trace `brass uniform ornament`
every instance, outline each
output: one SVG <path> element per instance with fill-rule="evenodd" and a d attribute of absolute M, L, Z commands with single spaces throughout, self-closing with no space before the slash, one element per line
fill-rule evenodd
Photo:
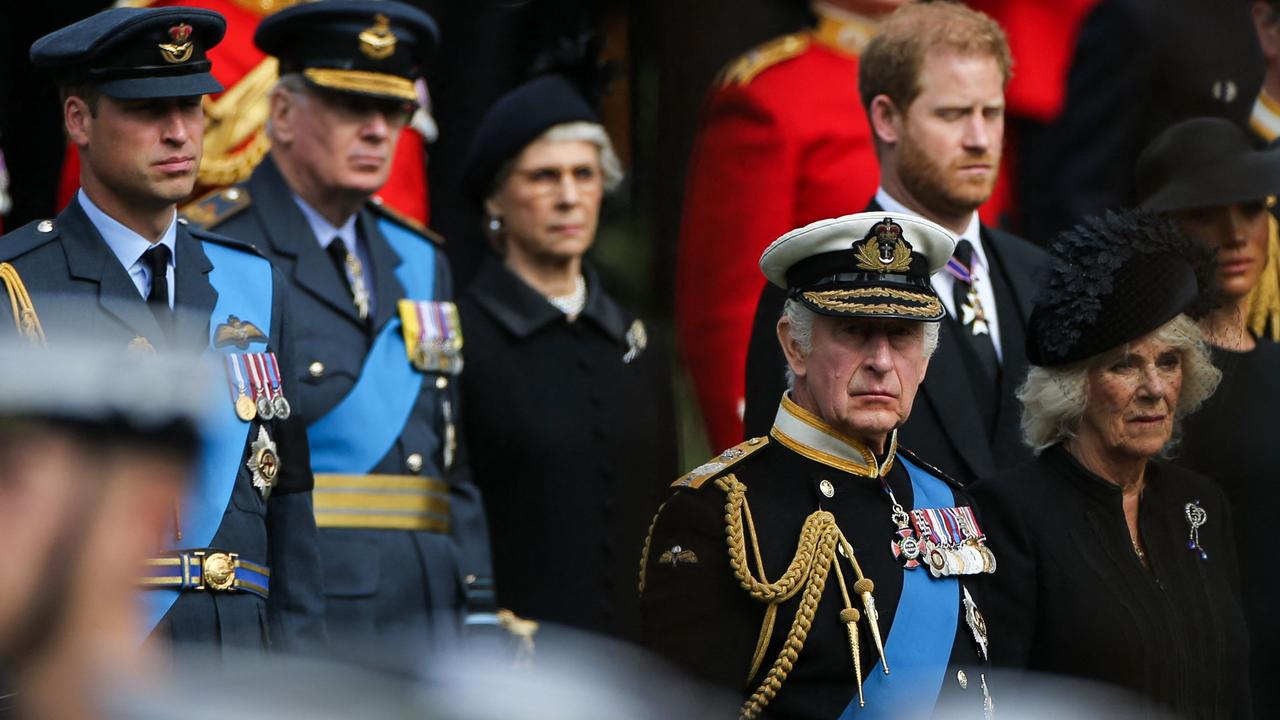
<path fill-rule="evenodd" d="M 256 440 L 251 443 L 250 450 L 250 457 L 245 464 L 251 472 L 254 486 L 261 494 L 264 500 L 268 499 L 277 479 L 280 467 L 280 463 L 276 445 L 271 439 L 264 427 L 259 426 Z"/>
<path fill-rule="evenodd" d="M 862 270 L 884 273 L 899 273 L 907 271 L 911 264 L 911 251 L 902 238 L 902 227 L 894 221 L 887 219 L 872 227 L 872 236 L 855 245 L 857 252 L 857 267 Z"/>
<path fill-rule="evenodd" d="M 392 55 L 395 51 L 397 39 L 391 30 L 387 16 L 380 13 L 375 16 L 374 25 L 361 31 L 358 36 L 361 52 L 371 59 L 376 60 L 382 60 Z"/>
<path fill-rule="evenodd" d="M 190 38 L 193 29 L 191 25 L 182 23 L 169 28 L 168 33 L 173 43 L 160 43 L 158 46 L 165 61 L 172 64 L 184 63 L 192 57 L 194 45 Z"/>
<path fill-rule="evenodd" d="M 967 587 L 962 586 L 963 592 L 962 604 L 964 608 L 966 622 L 973 635 L 983 661 L 988 660 L 988 646 L 989 640 L 986 622 L 976 605 Z"/>
<path fill-rule="evenodd" d="M 663 552 L 660 556 L 658 562 L 661 564 L 667 564 L 676 567 L 681 563 L 688 564 L 697 564 L 699 561 L 696 553 L 692 550 L 685 549 L 680 545 L 674 545 L 670 549 Z"/>

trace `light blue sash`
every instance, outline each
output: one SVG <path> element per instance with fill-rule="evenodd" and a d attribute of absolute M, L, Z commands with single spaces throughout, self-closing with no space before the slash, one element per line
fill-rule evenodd
<path fill-rule="evenodd" d="M 959 581 L 955 577 L 933 578 L 923 565 L 913 570 L 904 570 L 903 588 L 885 646 L 885 654 L 890 662 L 891 674 L 885 675 L 881 661 L 876 662 L 863 684 L 866 707 L 858 707 L 856 696 L 840 716 L 840 720 L 893 719 L 928 716 L 932 713 L 946 673 L 957 628 L 960 600 Z M 915 508 L 954 507 L 954 497 L 947 484 L 898 454 L 897 459 L 907 471 L 911 481 Z"/>
<path fill-rule="evenodd" d="M 377 336 L 351 391 L 326 414 L 308 427 L 313 472 L 318 473 L 349 474 L 367 474 L 390 450 L 401 433 L 418 399 L 425 376 L 411 365 L 403 338 L 401 321 L 397 311 Z M 431 300 L 434 289 L 436 251 L 425 239 L 388 220 L 380 220 L 378 226 L 402 262 L 394 272 L 409 299 Z M 379 296 L 378 302 L 396 303 L 400 298 Z"/>
<path fill-rule="evenodd" d="M 213 396 L 207 404 L 208 415 L 201 424 L 202 450 L 198 470 L 183 499 L 181 523 L 182 539 L 174 543 L 171 549 L 208 547 L 218 530 L 230 501 L 252 426 L 237 417 L 227 384 L 216 383 L 209 389 Z M 233 315 L 271 333 L 278 329 L 270 327 L 272 315 L 272 270 L 268 261 L 243 251 L 209 242 L 202 242 L 203 250 L 214 266 L 208 278 L 219 295 L 210 318 L 210 347 L 207 353 L 217 360 L 217 370 L 222 371 L 222 354 L 241 351 L 237 347 L 217 348 L 213 346 L 213 336 L 219 323 Z M 180 591 L 173 589 L 152 589 L 141 594 L 144 604 L 144 638 L 149 635 L 178 598 Z M 255 342 L 245 352 L 262 352 L 267 350 L 265 342 Z M 258 562 L 265 562 L 266 558 L 246 558 Z"/>

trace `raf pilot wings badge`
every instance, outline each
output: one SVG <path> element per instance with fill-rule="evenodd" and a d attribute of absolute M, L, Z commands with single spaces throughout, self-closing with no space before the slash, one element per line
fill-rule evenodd
<path fill-rule="evenodd" d="M 247 349 L 251 342 L 265 342 L 269 339 L 266 334 L 251 322 L 245 322 L 233 315 L 229 315 L 226 323 L 219 324 L 215 330 L 214 339 L 215 347 L 222 347 L 233 346 L 242 350 Z"/>

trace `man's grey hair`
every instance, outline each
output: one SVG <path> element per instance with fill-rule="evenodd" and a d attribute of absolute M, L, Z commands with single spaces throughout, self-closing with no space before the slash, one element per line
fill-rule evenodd
<path fill-rule="evenodd" d="M 580 141 L 588 142 L 598 146 L 604 191 L 609 194 L 618 188 L 624 177 L 621 163 L 613 148 L 611 141 L 603 126 L 598 123 L 585 121 L 576 121 L 554 125 L 529 143 L 545 140 L 551 142 Z M 520 153 L 504 162 L 493 178 L 488 195 L 492 196 L 505 184 L 513 169 Z"/>
<path fill-rule="evenodd" d="M 1016 394 L 1023 406 L 1021 425 L 1024 441 L 1037 453 L 1074 435 L 1087 407 L 1089 390 L 1088 377 L 1091 369 L 1115 362 L 1129 350 L 1128 344 L 1073 364 L 1060 367 L 1032 367 Z M 1222 377 L 1221 371 L 1213 365 L 1209 351 L 1199 327 L 1186 314 L 1181 314 L 1151 333 L 1155 340 L 1165 343 L 1180 351 L 1182 359 L 1182 388 L 1174 413 L 1174 431 L 1160 455 L 1166 455 L 1176 444 L 1180 434 L 1181 419 L 1196 410 L 1216 389 Z"/>
<path fill-rule="evenodd" d="M 784 305 L 783 314 L 789 321 L 791 335 L 803 355 L 807 355 L 812 352 L 812 324 L 818 314 L 800 302 L 789 298 Z M 922 322 L 924 335 L 924 356 L 929 359 L 937 348 L 939 342 L 940 322 Z M 788 389 L 794 389 L 795 376 L 789 365 L 786 369 Z"/>
<path fill-rule="evenodd" d="M 289 92 L 294 95 L 306 95 L 310 89 L 301 73 L 294 72 L 282 75 L 278 78 L 273 87 L 273 93 L 277 90 L 284 90 Z M 275 138 L 270 116 L 269 113 L 265 123 L 265 133 L 268 138 L 274 142 Z"/>

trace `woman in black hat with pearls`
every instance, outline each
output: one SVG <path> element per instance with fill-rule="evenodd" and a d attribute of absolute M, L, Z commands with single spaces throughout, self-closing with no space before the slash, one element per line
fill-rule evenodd
<path fill-rule="evenodd" d="M 1032 367 L 1018 394 L 1023 406 L 1023 437 L 1037 452 L 1036 460 L 977 484 L 973 491 L 992 545 L 1002 550 L 986 614 L 1002 621 L 992 628 L 992 661 L 1051 674 L 1089 678 L 1129 689 L 1141 697 L 1149 714 L 1202 718 L 1249 716 L 1248 637 L 1238 599 L 1238 572 L 1230 509 L 1212 480 L 1159 459 L 1176 440 L 1180 421 L 1211 395 L 1219 381 L 1195 319 L 1213 305 L 1213 261 L 1206 247 L 1180 233 L 1167 219 L 1138 210 L 1092 219 L 1056 238 L 1052 249 L 1055 257 L 1029 322 L 1027 350 Z"/>
<path fill-rule="evenodd" d="M 632 639 L 638 630 L 637 556 L 663 491 L 677 469 L 675 426 L 667 352 L 644 323 L 613 300 L 584 256 L 595 241 L 602 198 L 621 181 L 621 167 L 583 85 L 565 74 L 551 73 L 537 77 L 500 98 L 481 121 L 463 177 L 464 194 L 484 211 L 485 229 L 494 250 L 458 303 L 467 352 L 462 384 L 466 436 L 476 480 L 485 495 L 499 602 L 519 615 Z"/>
<path fill-rule="evenodd" d="M 1264 293 L 1275 285 L 1278 258 L 1273 256 L 1274 220 L 1267 207 L 1280 191 L 1280 150 L 1260 150 L 1246 131 L 1233 123 L 1219 118 L 1196 118 L 1174 125 L 1155 139 L 1140 156 L 1135 174 L 1142 206 L 1168 215 L 1185 232 L 1217 252 L 1217 289 L 1226 302 L 1200 323 L 1223 380 L 1214 396 L 1187 421 L 1177 462 L 1217 480 L 1232 508 L 1240 558 L 1251 558 L 1272 544 L 1270 523 L 1257 521 L 1256 514 L 1280 506 L 1280 486 L 1274 480 L 1280 464 L 1280 446 L 1274 435 L 1280 424 L 1280 346 L 1263 335 L 1266 315 L 1250 311 L 1266 304 Z M 1280 713 L 1280 688 L 1269 677 L 1280 662 L 1280 628 L 1271 609 L 1280 589 L 1272 572 L 1249 572 L 1242 575 L 1242 603 L 1250 627 L 1254 709 L 1258 718 Z"/>

